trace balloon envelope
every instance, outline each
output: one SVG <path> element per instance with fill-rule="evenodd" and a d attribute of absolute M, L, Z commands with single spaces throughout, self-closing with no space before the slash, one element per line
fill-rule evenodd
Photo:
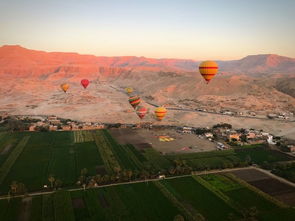
<path fill-rule="evenodd" d="M 89 80 L 85 79 L 83 79 L 82 81 L 81 79 L 81 84 L 84 88 L 85 90 L 89 84 Z"/>
<path fill-rule="evenodd" d="M 148 109 L 142 106 L 138 106 L 136 109 L 136 112 L 140 119 L 143 119 L 146 114 L 148 110 Z"/>
<path fill-rule="evenodd" d="M 60 85 L 60 86 L 62 90 L 66 93 L 69 88 L 69 85 L 65 83 L 63 84 Z"/>
<path fill-rule="evenodd" d="M 125 91 L 129 94 L 131 94 L 133 92 L 133 88 L 129 87 L 125 88 Z"/>
<path fill-rule="evenodd" d="M 141 101 L 139 96 L 135 95 L 137 96 L 133 96 L 129 97 L 129 102 L 135 110 L 135 108 L 137 108 L 135 107 L 139 105 Z"/>
<path fill-rule="evenodd" d="M 214 61 L 206 61 L 202 62 L 199 66 L 199 69 L 200 73 L 204 79 L 205 79 L 208 84 L 212 78 L 217 74 L 218 70 L 218 64 Z"/>
<path fill-rule="evenodd" d="M 157 109 L 156 107 L 155 114 L 158 120 L 162 120 L 165 116 L 167 112 L 166 108 L 164 107 L 158 107 Z"/>

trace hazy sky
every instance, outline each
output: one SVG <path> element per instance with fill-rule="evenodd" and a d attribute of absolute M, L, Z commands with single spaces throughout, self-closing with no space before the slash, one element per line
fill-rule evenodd
<path fill-rule="evenodd" d="M 235 59 L 251 54 L 273 53 L 287 56 L 295 57 L 295 0 L 181 0 L 67 0 L 0 0 L 0 45 L 9 44 L 18 44 L 28 48 L 49 51 L 67 51 L 99 55 L 112 56 L 135 55 L 134 56 L 202 59 Z"/>

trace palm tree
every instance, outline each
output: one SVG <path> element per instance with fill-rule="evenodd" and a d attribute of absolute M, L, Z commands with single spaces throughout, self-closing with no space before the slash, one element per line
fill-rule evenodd
<path fill-rule="evenodd" d="M 20 194 L 24 194 L 28 191 L 27 190 L 24 184 L 23 183 L 19 183 L 17 184 L 18 188 L 17 186 L 17 192 Z"/>
<path fill-rule="evenodd" d="M 53 188 L 53 184 L 55 180 L 54 176 L 51 174 L 50 176 L 49 174 L 48 181 L 50 182 L 51 186 L 51 188 Z"/>
<path fill-rule="evenodd" d="M 18 189 L 18 185 L 16 181 L 13 181 L 11 185 L 10 186 L 10 187 L 12 193 L 16 193 Z"/>
<path fill-rule="evenodd" d="M 62 181 L 60 179 L 56 179 L 54 185 L 56 189 L 61 187 L 62 185 Z"/>
<path fill-rule="evenodd" d="M 87 168 L 83 168 L 81 171 L 81 176 L 86 176 L 88 172 Z"/>
<path fill-rule="evenodd" d="M 176 171 L 177 170 L 173 167 L 172 166 L 169 170 L 169 174 L 174 175 Z"/>
<path fill-rule="evenodd" d="M 174 217 L 174 221 L 184 221 L 184 217 L 181 215 L 179 214 Z"/>
<path fill-rule="evenodd" d="M 130 181 L 132 177 L 133 173 L 131 170 L 127 170 L 127 172 L 126 170 L 127 176 L 129 180 Z"/>

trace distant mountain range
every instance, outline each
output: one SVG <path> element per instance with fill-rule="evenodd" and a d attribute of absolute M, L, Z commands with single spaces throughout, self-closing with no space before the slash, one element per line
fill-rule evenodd
<path fill-rule="evenodd" d="M 105 57 L 89 55 L 82 55 L 75 53 L 47 52 L 31 50 L 18 46 L 2 46 L 0 50 L 0 110 L 11 113 L 34 114 L 53 114 L 67 118 L 115 122 L 137 122 L 138 118 L 128 102 L 128 95 L 124 93 L 124 88 L 128 86 L 133 87 L 135 91 L 142 99 L 142 104 L 151 110 L 148 120 L 152 120 L 153 107 L 148 102 L 169 107 L 200 108 L 217 111 L 223 109 L 246 112 L 255 111 L 264 114 L 276 112 L 295 112 L 295 59 L 276 55 L 251 55 L 239 60 L 225 61 L 217 61 L 220 67 L 219 72 L 211 82 L 207 85 L 199 73 L 198 68 L 199 61 L 180 59 L 157 59 L 141 57 Z M 211 115 L 205 118 L 209 121 L 202 121 L 201 115 L 196 116 L 188 113 L 178 113 L 174 112 L 167 116 L 165 122 L 182 124 L 187 122 L 205 126 L 207 122 L 216 123 L 220 118 L 213 119 Z M 79 83 L 82 78 L 88 78 L 91 82 L 89 86 L 85 91 Z M 70 83 L 70 89 L 66 94 L 60 90 L 60 84 L 65 82 Z M 240 123 L 239 119 L 235 122 Z"/>
<path fill-rule="evenodd" d="M 156 72 L 160 71 L 173 72 L 193 72 L 198 71 L 198 67 L 199 61 L 184 59 L 158 59 L 132 56 L 110 57 L 87 55 L 82 55 L 75 53 L 49 52 L 30 50 L 17 45 L 5 45 L 0 48 L 0 75 L 35 76 L 46 78 L 50 75 L 58 73 L 64 74 L 68 77 L 73 74 L 83 75 L 84 73 L 91 74 L 99 73 L 103 75 L 117 75 L 127 70 L 138 71 L 149 71 Z M 263 55 L 250 55 L 239 60 L 223 61 L 218 61 L 220 73 L 229 74 L 272 74 L 295 75 L 295 59 L 272 54 L 265 54 Z"/>

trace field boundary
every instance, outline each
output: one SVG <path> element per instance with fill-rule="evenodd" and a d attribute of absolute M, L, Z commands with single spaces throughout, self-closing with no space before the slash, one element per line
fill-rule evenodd
<path fill-rule="evenodd" d="M 223 175 L 225 176 L 240 184 L 245 187 L 251 190 L 264 198 L 269 201 L 273 203 L 279 207 L 282 208 L 289 208 L 291 207 L 286 204 L 264 192 L 254 186 L 253 186 L 245 181 L 232 174 L 226 173 Z"/>
<path fill-rule="evenodd" d="M 22 138 L 11 153 L 10 154 L 6 160 L 2 165 L 0 169 L 0 184 L 3 182 L 7 175 L 17 159 L 23 151 L 30 137 L 31 136 L 26 136 Z"/>
<path fill-rule="evenodd" d="M 234 201 L 229 197 L 223 193 L 215 187 L 205 180 L 200 176 L 193 175 L 192 178 L 208 190 L 220 199 L 226 203 L 226 204 L 239 213 L 241 213 L 242 212 L 240 206 Z"/>
<path fill-rule="evenodd" d="M 205 220 L 205 219 L 202 214 L 198 212 L 194 209 L 192 208 L 187 208 L 184 203 L 180 202 L 174 194 L 170 191 L 169 191 L 167 187 L 159 181 L 154 181 L 153 183 L 168 200 L 177 207 L 180 211 L 184 213 L 187 219 L 191 221 L 201 221 Z M 193 211 L 191 210 L 193 209 Z"/>

